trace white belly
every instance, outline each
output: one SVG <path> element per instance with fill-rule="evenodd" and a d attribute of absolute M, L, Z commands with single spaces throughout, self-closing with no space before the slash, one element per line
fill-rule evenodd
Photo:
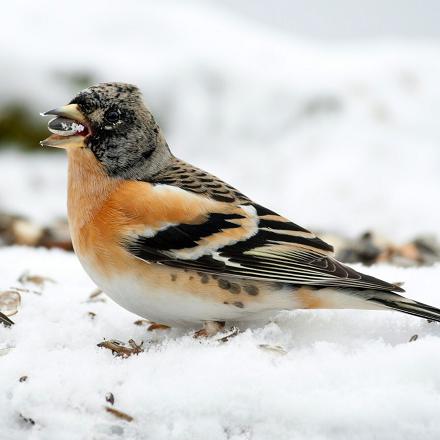
<path fill-rule="evenodd" d="M 104 282 L 100 283 L 96 281 L 111 298 L 120 305 L 128 310 L 149 320 L 163 324 L 174 326 L 189 326 L 211 320 L 217 321 L 228 320 L 237 320 L 241 319 L 243 314 L 239 309 L 235 310 L 222 304 L 217 303 L 188 294 L 183 294 L 179 292 L 173 292 L 168 289 L 159 289 L 155 286 L 147 287 L 144 281 L 138 284 L 135 279 L 118 277 L 112 280 L 111 285 L 105 286 Z"/>
<path fill-rule="evenodd" d="M 267 321 L 282 309 L 292 308 L 291 294 L 285 292 L 271 293 L 269 299 L 266 294 L 266 299 L 246 304 L 245 308 L 240 308 L 217 301 L 209 294 L 209 290 L 202 296 L 193 294 L 176 289 L 170 289 L 169 286 L 163 287 L 159 286 L 155 283 L 149 283 L 147 277 L 138 277 L 131 273 L 124 276 L 105 277 L 84 260 L 80 258 L 83 267 L 95 283 L 112 299 L 127 310 L 151 321 L 172 326 L 194 327 L 206 321 L 226 321 L 236 323 L 246 321 Z M 277 302 L 277 298 L 282 300 Z"/>

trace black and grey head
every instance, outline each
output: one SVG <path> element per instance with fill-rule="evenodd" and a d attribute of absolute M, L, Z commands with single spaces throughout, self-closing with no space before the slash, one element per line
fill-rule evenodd
<path fill-rule="evenodd" d="M 68 137 L 77 139 L 81 136 L 82 148 L 89 148 L 110 176 L 128 179 L 144 179 L 152 175 L 165 166 L 172 156 L 161 131 L 154 118 L 144 104 L 141 93 L 136 86 L 124 83 L 103 83 L 88 88 L 82 91 L 70 101 L 69 105 L 45 113 L 52 114 L 78 122 L 84 126 L 83 132 L 75 132 L 73 136 L 65 134 L 60 130 L 50 130 L 56 134 L 54 142 L 48 142 L 53 136 L 42 142 L 46 145 L 68 148 Z M 57 126 L 57 119 L 51 124 Z"/>

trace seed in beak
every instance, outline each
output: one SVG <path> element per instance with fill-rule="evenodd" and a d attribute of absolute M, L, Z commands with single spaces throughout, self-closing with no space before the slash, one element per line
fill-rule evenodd
<path fill-rule="evenodd" d="M 83 132 L 86 129 L 83 125 L 73 120 L 62 117 L 58 117 L 51 119 L 48 123 L 48 127 L 49 131 L 56 135 L 65 136 L 71 136 L 75 134 Z"/>

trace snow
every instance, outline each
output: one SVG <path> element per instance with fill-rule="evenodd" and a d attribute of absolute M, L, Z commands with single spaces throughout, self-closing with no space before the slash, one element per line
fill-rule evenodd
<path fill-rule="evenodd" d="M 440 126 L 437 121 L 440 110 L 440 54 L 438 42 L 389 39 L 366 41 L 309 41 L 269 28 L 201 1 L 124 2 L 131 19 L 121 18 L 121 5 L 112 0 L 105 3 L 105 15 L 102 3 L 78 0 L 75 6 L 94 18 L 92 26 L 86 18 L 67 25 L 65 9 L 48 0 L 29 2 L 18 0 L 2 10 L 3 22 L 0 31 L 0 63 L 3 67 L 0 89 L 0 105 L 14 99 L 23 99 L 36 113 L 67 103 L 81 87 L 72 85 L 66 78 L 88 71 L 95 81 L 123 81 L 137 83 L 144 93 L 146 101 L 158 119 L 175 154 L 220 176 L 251 197 L 305 226 L 356 235 L 370 228 L 395 240 L 405 240 L 419 233 L 440 233 L 440 209 L 436 202 L 440 180 Z M 47 214 L 64 215 L 63 189 L 61 184 L 48 196 L 54 201 Z M 0 156 L 0 169 L 16 181 L 27 177 L 17 172 L 23 167 L 8 160 Z M 15 189 L 8 188 L 10 197 L 0 196 L 0 206 L 17 208 Z M 66 169 L 61 163 L 50 172 L 46 179 L 61 181 Z M 66 39 L 62 36 L 75 29 L 68 57 L 56 55 L 66 53 Z M 23 213 L 36 214 L 33 198 L 20 207 Z M 31 40 L 19 32 L 21 27 L 34 32 Z M 0 172 L 0 187 L 10 180 Z M 12 53 L 10 36 L 16 36 Z M 39 192 L 38 199 L 44 199 L 47 193 Z M 51 26 L 39 26 L 48 20 Z M 25 192 L 19 185 L 16 192 Z"/>
<path fill-rule="evenodd" d="M 0 289 L 20 286 L 17 279 L 27 269 L 31 275 L 45 276 L 55 280 L 41 287 L 27 284 L 21 286 L 42 293 L 22 292 L 22 307 L 13 318 L 17 325 L 8 329 L 0 327 L 0 409 L 2 423 L 2 438 L 9 439 L 141 439 L 218 439 L 253 440 L 305 438 L 370 439 L 373 434 L 378 438 L 396 439 L 409 438 L 431 439 L 440 436 L 439 401 L 440 378 L 439 361 L 440 326 L 424 320 L 394 312 L 340 311 L 307 311 L 285 312 L 262 328 L 249 329 L 226 343 L 194 340 L 190 333 L 179 330 L 147 332 L 145 327 L 132 324 L 138 318 L 106 298 L 105 302 L 89 302 L 88 298 L 94 287 L 83 271 L 74 255 L 58 250 L 15 248 L 0 249 Z M 412 269 L 378 266 L 368 270 L 388 280 L 405 280 L 409 296 L 440 307 L 440 296 L 433 287 L 439 267 Z M 104 339 L 144 341 L 145 352 L 125 359 L 113 357 L 110 351 L 95 346 Z M 122 421 L 106 411 L 105 395 L 110 392 L 115 396 L 114 407 L 135 418 L 132 422 Z M 285 353 L 259 348 L 261 344 L 280 345 Z M 36 425 L 27 424 L 22 418 L 32 419 Z M 21 376 L 29 376 L 25 382 L 18 381 Z M 408 342 L 416 333 L 419 339 Z M 97 314 L 93 320 L 88 312 Z"/>
<path fill-rule="evenodd" d="M 221 177 L 257 201 L 312 229 L 354 235 L 371 228 L 396 241 L 431 232 L 439 237 L 440 140 L 440 54 L 438 42 L 393 39 L 358 42 L 309 41 L 261 25 L 202 1 L 123 2 L 109 0 L 104 3 L 76 0 L 75 8 L 88 13 L 68 24 L 65 7 L 50 0 L 16 1 L 3 8 L 0 32 L 0 106 L 20 100 L 37 113 L 68 103 L 78 89 L 67 78 L 86 72 L 97 81 L 124 81 L 139 84 L 152 111 L 157 117 L 175 154 Z M 226 343 L 193 340 L 190 333 L 178 329 L 148 333 L 145 327 L 132 324 L 138 318 L 107 299 L 104 303 L 87 301 L 94 287 L 72 253 L 15 247 L 0 249 L 0 291 L 21 285 L 16 281 L 25 270 L 54 279 L 42 288 L 27 284 L 13 328 L 0 327 L 0 437 L 7 439 L 141 439 L 211 440 L 372 439 L 440 438 L 440 378 L 439 325 L 393 312 L 340 311 L 287 311 L 262 328 L 248 329 Z M 9 151 L 0 153 L 0 210 L 25 215 L 43 224 L 66 215 L 66 160 L 64 154 L 25 154 Z M 386 266 L 359 268 L 391 282 L 403 281 L 410 297 L 439 307 L 438 267 L 402 269 Z M 144 341 L 145 352 L 124 360 L 95 345 L 105 339 Z M 111 391 L 115 397 L 114 407 L 135 418 L 128 423 L 107 412 L 105 395 Z"/>
<path fill-rule="evenodd" d="M 55 219 L 67 216 L 67 162 L 64 151 L 57 154 L 25 154 L 12 151 L 0 152 L 0 211 L 29 216 L 38 223 L 46 224 L 51 222 Z"/>

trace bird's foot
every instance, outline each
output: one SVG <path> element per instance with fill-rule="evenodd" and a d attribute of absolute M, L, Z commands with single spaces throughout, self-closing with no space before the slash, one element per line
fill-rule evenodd
<path fill-rule="evenodd" d="M 153 322 L 148 326 L 147 331 L 160 330 L 167 330 L 171 328 L 171 327 L 166 325 Z"/>
<path fill-rule="evenodd" d="M 205 321 L 203 325 L 203 328 L 195 332 L 193 336 L 195 338 L 205 338 L 214 336 L 225 327 L 225 322 L 217 321 Z"/>

